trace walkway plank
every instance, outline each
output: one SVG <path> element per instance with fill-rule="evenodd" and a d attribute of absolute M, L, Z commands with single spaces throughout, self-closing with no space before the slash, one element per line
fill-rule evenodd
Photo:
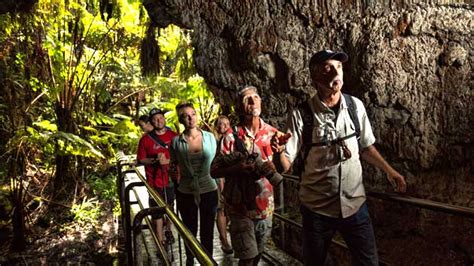
<path fill-rule="evenodd" d="M 161 261 L 157 255 L 157 249 L 150 231 L 149 229 L 142 229 L 142 235 L 146 241 L 146 246 L 142 243 L 139 244 L 140 254 L 139 265 L 161 265 Z M 238 260 L 234 258 L 234 254 L 225 254 L 221 249 L 221 245 L 217 228 L 215 225 L 214 232 L 214 242 L 213 259 L 220 265 L 238 265 Z M 174 260 L 172 265 L 185 265 L 185 261 L 186 257 L 182 240 L 178 238 L 178 234 L 173 227 L 173 234 L 176 240 L 172 245 Z M 276 257 L 279 262 L 279 265 L 302 265 L 298 261 L 277 248 L 273 245 L 267 245 L 266 249 L 270 255 Z M 148 208 L 148 193 L 145 187 L 137 187 L 134 189 L 137 193 L 140 201 L 144 208 Z M 130 173 L 125 176 L 124 181 L 126 185 L 132 182 L 140 181 L 134 173 Z M 132 222 L 134 216 L 139 210 L 139 206 L 136 204 L 132 206 Z M 259 264 L 263 266 L 268 265 L 276 265 L 273 263 L 268 263 L 262 260 Z M 134 193 L 131 193 L 131 202 L 136 201 Z M 138 167 L 139 171 L 144 175 L 144 171 L 143 167 Z M 178 240 L 181 240 L 181 253 L 179 249 Z M 200 265 L 195 258 L 195 265 Z M 198 233 L 198 241 L 199 239 L 199 231 Z"/>

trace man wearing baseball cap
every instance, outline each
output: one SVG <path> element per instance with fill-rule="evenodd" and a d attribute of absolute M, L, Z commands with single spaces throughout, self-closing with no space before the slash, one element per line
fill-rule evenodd
<path fill-rule="evenodd" d="M 154 108 L 149 111 L 149 120 L 153 127 L 152 131 L 146 134 L 140 139 L 137 154 L 137 161 L 145 166 L 145 171 L 148 184 L 153 187 L 160 196 L 172 207 L 175 197 L 174 190 L 170 181 L 168 173 L 169 169 L 169 163 L 170 159 L 169 148 L 171 141 L 177 134 L 166 127 L 165 110 Z M 161 215 L 154 215 L 153 217 L 156 227 L 156 233 L 159 241 L 164 242 L 163 231 L 163 220 Z M 158 206 L 151 196 L 149 198 L 149 207 Z M 166 237 L 168 238 L 172 238 L 172 234 Z M 172 241 L 172 239 L 167 239 L 168 241 Z"/>
<path fill-rule="evenodd" d="M 286 150 L 280 159 L 284 169 L 288 170 L 293 162 L 300 162 L 301 178 L 299 193 L 303 223 L 303 259 L 305 265 L 324 265 L 332 238 L 336 230 L 340 232 L 358 265 L 379 265 L 374 234 L 366 202 L 366 197 L 362 179 L 361 158 L 385 172 L 388 179 L 398 192 L 404 192 L 406 188 L 405 178 L 386 162 L 374 146 L 375 138 L 364 105 L 359 99 L 341 92 L 343 85 L 343 63 L 348 61 L 347 53 L 324 50 L 313 55 L 309 63 L 310 76 L 317 94 L 290 114 L 287 124 L 288 130 L 293 136 L 286 145 Z"/>

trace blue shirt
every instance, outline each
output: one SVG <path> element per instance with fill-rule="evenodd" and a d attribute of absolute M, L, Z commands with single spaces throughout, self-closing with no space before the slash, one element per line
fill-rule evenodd
<path fill-rule="evenodd" d="M 170 149 L 171 161 L 177 161 L 179 166 L 181 175 L 180 183 L 178 189 L 181 193 L 194 194 L 196 203 L 199 203 L 200 199 L 199 195 L 205 193 L 217 190 L 217 184 L 210 175 L 210 167 L 216 153 L 217 144 L 214 136 L 212 133 L 202 130 L 202 152 L 201 159 L 202 163 L 201 168 L 197 172 L 192 165 L 189 156 L 189 146 L 186 139 L 183 134 L 173 138 Z"/>

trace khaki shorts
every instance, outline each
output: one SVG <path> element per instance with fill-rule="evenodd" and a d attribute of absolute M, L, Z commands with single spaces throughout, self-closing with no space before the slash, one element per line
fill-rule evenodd
<path fill-rule="evenodd" d="M 271 217 L 259 220 L 253 220 L 247 217 L 241 216 L 230 216 L 230 233 L 232 246 L 234 250 L 234 257 L 241 259 L 251 259 L 263 252 L 265 244 L 267 241 L 270 234 L 271 226 Z"/>

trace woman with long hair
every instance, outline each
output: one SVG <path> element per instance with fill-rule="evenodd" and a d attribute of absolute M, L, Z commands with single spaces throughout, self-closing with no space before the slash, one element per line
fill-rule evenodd
<path fill-rule="evenodd" d="M 188 103 L 180 103 L 176 107 L 179 122 L 185 127 L 183 133 L 173 139 L 170 150 L 171 156 L 171 160 L 177 163 L 181 177 L 179 185 L 176 192 L 176 197 L 177 207 L 184 223 L 195 237 L 196 236 L 198 227 L 198 212 L 199 210 L 200 240 L 211 257 L 213 252 L 213 243 L 214 223 L 216 215 L 218 198 L 217 193 L 217 186 L 215 181 L 210 174 L 210 165 L 214 158 L 216 151 L 216 141 L 213 134 L 198 127 L 198 118 L 195 110 L 192 104 Z M 190 250 L 186 247 L 186 265 L 193 265 L 193 255 Z"/>

